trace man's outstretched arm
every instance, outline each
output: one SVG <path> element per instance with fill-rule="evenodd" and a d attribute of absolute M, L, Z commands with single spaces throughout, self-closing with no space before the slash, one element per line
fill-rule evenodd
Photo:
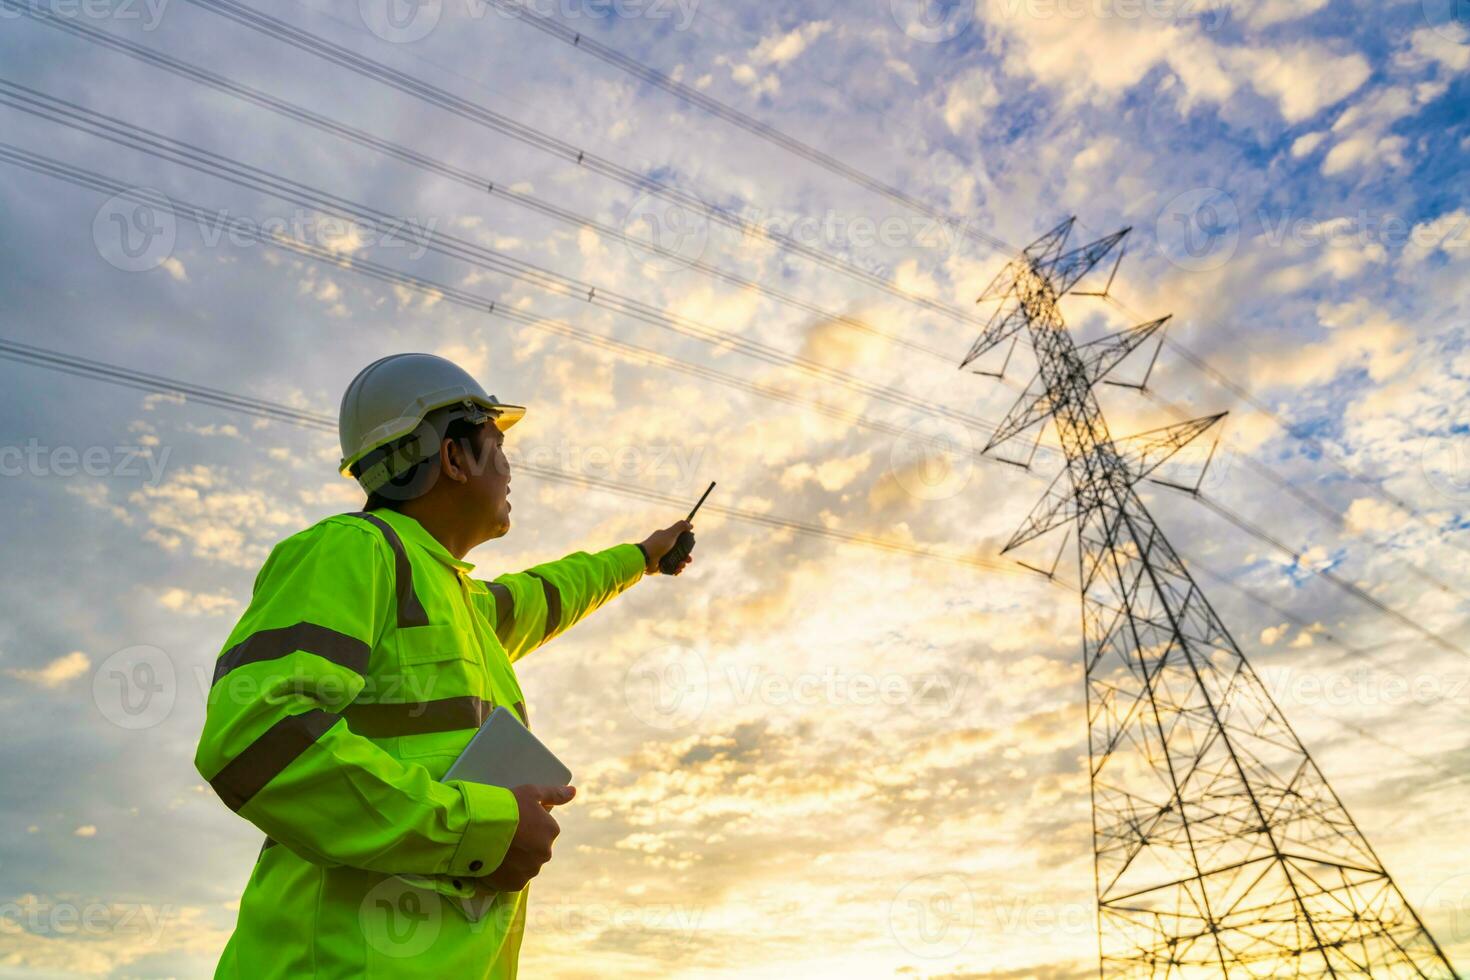
<path fill-rule="evenodd" d="M 680 532 L 690 528 L 689 522 L 681 521 L 649 536 L 639 544 L 622 544 L 596 553 L 576 552 L 561 559 L 532 567 L 524 572 L 505 574 L 486 584 L 489 590 L 482 607 L 513 662 L 567 629 L 648 574 L 656 574 L 659 559 L 672 548 Z"/>

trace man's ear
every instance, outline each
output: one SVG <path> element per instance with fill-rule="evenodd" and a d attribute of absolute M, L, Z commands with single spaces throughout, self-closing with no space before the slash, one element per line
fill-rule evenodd
<path fill-rule="evenodd" d="M 463 446 L 455 439 L 441 439 L 439 458 L 441 473 L 454 482 L 461 483 L 467 482 L 469 477 L 469 469 Z"/>

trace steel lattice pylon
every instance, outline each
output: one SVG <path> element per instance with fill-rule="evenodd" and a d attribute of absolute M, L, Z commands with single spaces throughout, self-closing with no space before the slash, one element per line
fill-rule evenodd
<path fill-rule="evenodd" d="M 1128 230 L 1068 251 L 1071 219 L 1026 248 L 980 297 L 1003 302 L 961 366 L 1025 330 L 1040 362 L 1038 375 L 996 430 L 987 451 L 1051 418 L 1056 424 L 1067 465 L 1005 550 L 1076 521 L 1088 713 L 1101 972 L 1105 978 L 1418 977 L 1454 979 L 1455 973 L 1312 760 L 1135 490 L 1135 483 L 1221 417 L 1214 416 L 1115 441 L 1108 429 L 1093 389 L 1108 371 L 1164 325 L 1158 320 L 1087 345 L 1073 342 L 1057 302 L 1122 241 Z"/>

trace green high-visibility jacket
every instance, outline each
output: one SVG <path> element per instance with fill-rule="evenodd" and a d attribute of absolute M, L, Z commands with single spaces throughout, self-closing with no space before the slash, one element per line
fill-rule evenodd
<path fill-rule="evenodd" d="M 518 823 L 517 805 L 507 789 L 440 778 L 493 708 L 504 705 L 526 720 L 524 701 L 512 664 L 637 581 L 645 571 L 642 551 L 632 543 L 570 556 L 486 583 L 471 577 L 472 565 L 454 557 L 415 520 L 390 511 L 333 516 L 277 545 L 257 576 L 252 600 L 217 660 L 195 766 L 229 807 L 268 835 L 240 902 L 237 925 L 220 961 L 216 976 L 252 980 L 353 977 L 514 978 L 524 923 L 526 892 L 496 893 L 475 883 L 502 861 Z M 476 922 L 461 910 L 458 896 L 470 896 L 485 913 Z M 400 875 L 428 876 L 410 885 Z"/>

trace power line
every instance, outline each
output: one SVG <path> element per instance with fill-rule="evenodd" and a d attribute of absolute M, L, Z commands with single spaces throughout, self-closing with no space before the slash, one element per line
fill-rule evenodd
<path fill-rule="evenodd" d="M 323 432 L 336 434 L 338 424 L 332 416 L 297 409 L 286 405 L 74 355 L 0 338 L 0 358 L 96 381 L 191 400 L 243 414 Z M 869 535 L 843 531 L 821 525 L 718 503 L 707 503 L 706 509 L 745 523 L 942 562 L 1016 574 L 1020 571 L 1005 563 L 914 546 Z M 667 505 L 688 505 L 684 497 L 563 469 L 519 462 L 515 468 L 539 479 Z"/>
<path fill-rule="evenodd" d="M 525 283 L 543 291 L 595 305 L 722 349 L 729 349 L 776 366 L 789 367 L 813 377 L 896 406 L 947 419 L 983 432 L 987 421 L 887 386 L 874 384 L 809 357 L 791 353 L 662 309 L 602 287 L 570 277 L 467 240 L 424 228 L 415 233 L 423 247 Z M 90 134 L 287 201 L 364 224 L 376 231 L 396 235 L 406 224 L 402 218 L 152 131 L 0 78 L 0 103 Z"/>
<path fill-rule="evenodd" d="M 477 122 L 496 131 L 615 179 L 636 191 L 650 193 L 689 207 L 748 235 L 753 234 L 818 263 L 875 285 L 907 300 L 959 320 L 976 321 L 974 316 L 949 304 L 938 303 L 896 287 L 888 281 L 793 240 L 764 230 L 684 192 L 604 159 L 457 96 L 279 20 L 229 0 L 192 0 L 195 4 L 273 38 Z M 1278 422 L 1290 434 L 1307 443 L 1370 490 L 1432 528 L 1439 529 L 1413 505 L 1360 476 L 1325 451 L 1320 442 L 1302 432 L 1176 340 L 1165 340 L 1191 365 L 1208 374 Z M 20 0 L 0 0 L 7 8 L 32 13 Z M 1121 310 L 1127 307 L 1109 297 Z"/>
<path fill-rule="evenodd" d="M 194 383 L 0 338 L 0 359 L 149 393 L 161 394 L 267 420 L 328 433 L 336 432 L 336 423 L 330 416 Z M 967 559 L 862 535 L 855 535 L 822 526 L 721 505 L 710 505 L 710 509 L 738 521 L 912 556 L 970 565 L 992 571 L 1017 572 L 1013 567 L 976 558 Z M 538 479 L 665 505 L 688 503 L 681 498 L 654 490 L 552 468 L 521 463 L 517 468 Z M 1319 713 L 1319 717 L 1441 772 L 1449 772 L 1436 763 L 1350 723 Z M 1240 592 L 1283 615 L 1302 623 L 1294 615 L 1246 589 Z M 1235 583 L 1206 568 L 1207 573 L 1236 589 Z M 1329 634 L 1322 634 L 1325 640 L 1344 646 Z"/>
<path fill-rule="evenodd" d="M 634 249 L 650 251 L 708 277 L 742 288 L 754 290 L 772 299 L 950 364 L 953 354 L 914 341 L 853 316 L 824 308 L 766 283 L 749 278 L 652 241 L 640 239 L 612 225 L 555 204 L 511 186 L 511 182 L 494 180 L 312 111 L 199 66 L 147 48 L 68 18 L 60 17 L 27 4 L 20 9 L 37 22 L 72 34 L 80 39 L 108 49 L 327 133 L 552 219 L 572 227 L 587 228 Z"/>
<path fill-rule="evenodd" d="M 1391 504 L 1438 534 L 1442 534 L 1444 530 L 1410 502 L 1388 490 L 1380 484 L 1365 477 L 1331 452 L 1326 444 L 1270 406 L 1256 395 L 1178 340 L 1166 336 L 1164 342 L 1188 364 L 1211 379 L 1275 423 L 1281 430 L 1313 451 L 1318 458 L 1325 459 L 1358 484 L 1380 499 Z M 1116 298 L 1109 296 L 1105 299 L 1127 316 L 1136 318 L 1137 314 Z M 1226 333 L 1229 328 L 1214 319 L 1201 317 L 1201 321 Z M 1445 539 L 1445 543 L 1459 550 L 1466 550 L 1453 540 Z"/>
<path fill-rule="evenodd" d="M 93 41 L 228 92 L 317 126 L 399 157 L 478 188 L 483 185 L 493 194 L 497 190 L 494 184 L 411 151 L 326 119 L 198 68 L 81 25 L 72 20 L 56 17 L 12 0 L 0 0 L 6 6 L 19 10 L 43 23 L 65 29 Z M 1305 441 L 1363 485 L 1433 528 L 1433 524 L 1410 504 L 1362 478 L 1323 450 L 1321 443 L 1302 433 L 1250 393 L 1176 341 L 1170 341 L 1191 366 L 1208 374 L 1275 420 L 1290 434 Z M 821 309 L 798 299 L 725 272 L 700 261 L 689 262 L 677 254 L 653 243 L 641 242 L 637 245 L 684 261 L 706 274 L 758 290 L 779 300 L 935 356 L 945 357 L 944 353 L 912 343 L 853 318 Z M 616 229 L 501 187 L 498 193 L 515 203 L 563 221 L 579 222 L 613 238 L 628 241 L 628 237 Z M 1299 490 L 1263 466 L 1247 460 L 1250 465 L 1321 513 L 1326 513 Z M 260 24 L 266 21 L 287 26 L 266 15 L 257 14 L 258 21 L 246 25 L 264 31 Z M 1108 300 L 1120 309 L 1129 312 L 1123 304 L 1109 296 Z M 1329 517 L 1339 523 L 1342 518 L 1334 513 Z M 332 47 L 330 43 L 317 38 L 320 43 Z M 1444 588 L 1444 584 L 1436 581 L 1437 587 Z"/>
<path fill-rule="evenodd" d="M 383 84 L 508 137 L 617 182 L 639 193 L 646 193 L 674 203 L 750 237 L 758 238 L 922 307 L 968 325 L 984 322 L 969 311 L 904 289 L 888 279 L 840 259 L 702 200 L 699 196 L 622 165 L 473 102 L 299 28 L 231 0 L 189 0 L 197 6 L 360 75 Z M 20 0 L 0 0 L 5 6 L 16 7 Z"/>
<path fill-rule="evenodd" d="M 1326 502 L 1300 488 L 1283 476 L 1264 464 L 1244 454 L 1240 454 L 1241 461 L 1260 476 L 1295 497 L 1341 532 L 1350 532 L 1346 516 Z M 1448 583 L 1410 561 L 1405 560 L 1400 563 L 1406 571 L 1442 592 L 1454 595 L 1464 601 L 1470 598 Z M 1177 405 L 1149 390 L 1144 390 L 1143 394 L 1156 404 L 1180 419 L 1187 419 L 1190 415 Z"/>
<path fill-rule="evenodd" d="M 254 227 L 240 219 L 221 219 L 235 234 L 243 235 L 251 240 L 296 252 L 337 267 L 345 267 L 362 275 L 438 296 L 471 309 L 497 314 L 540 329 L 548 329 L 545 321 L 450 286 L 402 273 L 363 259 L 354 259 L 345 265 L 342 257 L 326 249 L 296 240 L 260 234 Z M 38 172 L 110 194 L 126 194 L 134 192 L 130 187 L 96 174 L 0 142 L 0 158 Z M 1322 572 L 1324 576 L 1369 602 L 1386 614 L 1419 630 L 1412 620 L 1329 573 Z M 149 204 L 197 221 L 211 217 L 204 210 L 180 201 L 158 201 L 148 200 Z M 563 335 L 576 329 L 565 324 L 553 324 L 550 330 Z M 621 347 L 623 343 L 601 338 L 609 345 Z M 1272 541 L 1290 554 L 1286 546 Z M 1447 644 L 1441 637 L 1438 642 Z"/>
<path fill-rule="evenodd" d="M 668 75 L 560 23 L 554 18 L 530 10 L 517 0 L 485 0 L 532 27 L 671 95 L 794 155 L 811 162 L 866 189 L 933 219 L 944 222 L 973 240 L 1009 254 L 1018 250 L 998 238 L 973 228 L 967 219 L 936 207 L 862 171 L 690 86 L 677 81 Z"/>
<path fill-rule="evenodd" d="M 649 347 L 597 334 L 565 322 L 544 318 L 448 284 L 396 270 L 364 258 L 353 258 L 349 263 L 339 254 L 301 240 L 261 233 L 258 226 L 241 218 L 227 218 L 179 200 L 139 198 L 142 202 L 188 220 L 216 220 L 235 237 L 287 251 L 374 280 L 409 289 L 479 313 L 503 319 L 652 366 L 671 370 L 770 400 L 805 407 L 827 417 L 847 422 L 867 430 L 952 452 L 956 449 L 949 441 L 869 417 L 775 386 L 754 382 L 707 367 L 682 361 Z M 118 181 L 0 142 L 0 160 L 109 195 L 128 195 L 136 190 Z M 978 458 L 978 451 L 973 449 L 963 454 Z"/>
<path fill-rule="evenodd" d="M 1202 494 L 1175 491 L 1185 493 L 1239 529 L 1288 556 L 1299 566 L 1312 572 L 1342 590 L 1413 630 L 1445 650 L 1470 658 L 1470 652 L 1424 626 L 1408 615 L 1386 604 L 1355 584 L 1325 568 L 1313 568 L 1298 551 L 1223 504 Z"/>

